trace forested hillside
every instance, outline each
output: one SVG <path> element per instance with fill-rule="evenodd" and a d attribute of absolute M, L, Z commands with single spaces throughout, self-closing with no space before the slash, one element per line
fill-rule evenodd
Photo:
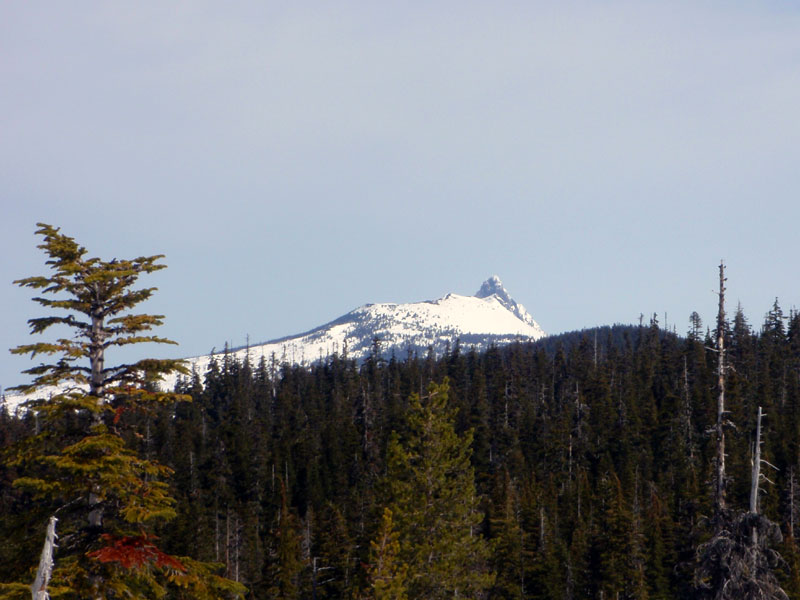
<path fill-rule="evenodd" d="M 455 346 L 441 358 L 413 355 L 383 360 L 378 350 L 361 365 L 341 355 L 308 369 L 262 360 L 259 364 L 239 363 L 226 356 L 180 383 L 177 392 L 190 395 L 192 402 L 169 402 L 146 412 L 129 411 L 117 415 L 142 456 L 175 469 L 170 484 L 177 517 L 159 528 L 160 544 L 168 553 L 224 564 L 225 575 L 246 585 L 249 598 L 439 598 L 431 590 L 448 590 L 441 597 L 538 598 L 698 598 L 697 551 L 711 536 L 718 368 L 715 339 L 694 314 L 685 338 L 662 330 L 654 319 L 648 326 L 603 328 L 537 344 L 519 344 L 478 353 Z M 795 537 L 800 513 L 800 314 L 784 315 L 776 300 L 762 324 L 749 325 L 740 309 L 723 328 L 728 360 L 726 394 L 727 506 L 746 512 L 750 490 L 751 458 L 758 406 L 764 409 L 761 455 L 769 464 L 760 497 L 761 512 L 780 527 L 784 538 L 773 545 L 785 561 L 773 566 L 789 598 L 800 598 L 800 554 Z M 0 581 L 26 580 L 40 550 L 46 523 L 32 507 L 32 496 L 10 485 L 17 474 L 7 463 L 1 472 Z M 37 428 L 33 416 L 1 416 L 0 443 L 9 447 Z M 461 555 L 427 570 L 417 550 L 432 536 Z M 419 497 L 446 498 L 452 514 L 431 522 Z M 469 565 L 469 577 L 457 569 Z"/>

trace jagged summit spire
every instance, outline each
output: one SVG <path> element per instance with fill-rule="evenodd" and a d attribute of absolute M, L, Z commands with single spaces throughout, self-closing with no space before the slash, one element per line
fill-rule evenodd
<path fill-rule="evenodd" d="M 503 285 L 499 276 L 495 274 L 491 276 L 482 284 L 475 297 L 483 299 L 491 298 L 493 296 L 502 304 L 524 322 L 535 327 L 539 328 L 539 326 L 527 311 L 524 306 L 516 302 L 510 295 Z"/>
<path fill-rule="evenodd" d="M 503 286 L 502 282 L 498 275 L 492 275 L 482 284 L 475 296 L 479 298 L 486 298 L 492 295 L 496 295 L 501 298 L 511 300 L 506 289 Z"/>

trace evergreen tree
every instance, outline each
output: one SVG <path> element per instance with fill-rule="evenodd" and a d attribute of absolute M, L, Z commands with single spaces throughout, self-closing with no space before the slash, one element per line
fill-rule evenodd
<path fill-rule="evenodd" d="M 270 572 L 271 585 L 268 596 L 277 600 L 294 600 L 299 597 L 300 581 L 300 575 L 303 568 L 301 552 L 301 542 L 297 527 L 297 519 L 289 507 L 285 484 L 280 481 L 281 503 L 276 529 L 274 533 L 275 542 L 272 565 Z"/>
<path fill-rule="evenodd" d="M 472 431 L 460 437 L 454 430 L 455 415 L 448 402 L 449 387 L 447 380 L 439 385 L 432 384 L 425 396 L 412 395 L 407 420 L 408 434 L 403 440 L 395 434 L 389 442 L 386 486 L 389 506 L 395 519 L 400 544 L 399 559 L 408 566 L 407 582 L 409 598 L 481 598 L 493 581 L 487 569 L 488 546 L 478 529 L 483 516 L 479 515 L 473 470 L 470 462 Z"/>
<path fill-rule="evenodd" d="M 491 537 L 492 563 L 496 576 L 490 597 L 507 600 L 521 600 L 525 592 L 524 558 L 523 554 L 524 534 L 520 524 L 518 498 L 514 483 L 510 478 L 508 471 L 504 469 L 501 481 L 495 486 L 496 494 L 493 504 L 493 513 L 490 521 L 491 529 Z"/>
<path fill-rule="evenodd" d="M 557 498 L 557 491 L 550 486 L 549 481 L 535 482 L 532 477 L 523 485 L 520 496 L 520 516 L 522 535 L 524 597 L 539 600 L 543 600 L 559 596 L 567 588 L 566 575 L 564 569 L 566 561 L 559 554 L 559 542 L 555 525 L 556 519 L 552 517 L 556 511 L 554 502 L 548 502 Z M 497 564 L 497 580 L 502 583 L 507 567 Z"/>
<path fill-rule="evenodd" d="M 594 546 L 596 554 L 595 561 L 598 595 L 605 598 L 612 598 L 645 600 L 649 597 L 645 583 L 644 562 L 641 545 L 641 533 L 636 530 L 634 517 L 625 500 L 620 482 L 616 474 L 612 472 L 600 480 L 600 513 L 596 525 Z"/>
<path fill-rule="evenodd" d="M 0 598 L 27 598 L 49 516 L 59 517 L 55 566 L 88 564 L 93 551 L 98 575 L 106 578 L 109 599 L 117 582 L 139 597 L 225 598 L 225 582 L 205 560 L 222 563 L 226 574 L 250 587 L 248 598 L 462 598 L 660 599 L 758 597 L 782 598 L 774 575 L 790 599 L 800 598 L 800 552 L 796 538 L 800 516 L 800 488 L 796 474 L 800 460 L 800 318 L 794 310 L 786 321 L 776 303 L 759 333 L 751 330 L 741 310 L 721 327 L 727 367 L 722 369 L 696 314 L 685 341 L 652 325 L 573 332 L 531 344 L 517 344 L 480 353 L 456 344 L 443 356 L 381 362 L 377 349 L 364 365 L 336 355 L 317 365 L 294 367 L 263 358 L 256 368 L 229 352 L 218 354 L 206 372 L 179 381 L 178 391 L 193 395 L 192 404 L 157 392 L 145 375 L 128 390 L 109 382 L 102 391 L 102 410 L 86 408 L 88 393 L 62 394 L 60 409 L 47 402 L 16 415 L 0 413 L 0 445 L 15 448 L 0 465 L 0 580 L 27 582 L 1 588 Z M 764 457 L 779 469 L 770 475 L 779 494 L 762 494 L 763 513 L 743 513 L 756 407 L 763 399 L 774 419 L 763 442 Z M 127 523 L 119 512 L 133 495 L 123 487 L 143 468 L 156 470 L 139 476 L 144 515 L 164 509 L 142 525 Z M 713 469 L 718 439 L 720 372 L 725 376 L 724 418 L 738 426 L 725 428 L 723 478 Z M 54 597 L 93 597 L 56 579 L 48 587 Z M 723 482 L 724 510 L 717 512 L 702 482 Z M 104 532 L 118 537 L 90 544 L 92 506 Z M 451 375 L 450 402 L 439 385 L 420 398 L 430 379 Z M 155 461 L 174 469 L 170 490 L 157 486 L 169 473 Z M 121 561 L 137 556 L 146 563 L 125 568 Z M 777 546 L 778 532 L 769 519 L 784 527 L 784 542 Z M 90 389 L 91 368 L 80 373 Z M 80 357 L 63 365 L 81 366 Z"/>
<path fill-rule="evenodd" d="M 407 565 L 399 561 L 400 547 L 397 533 L 394 527 L 391 509 L 385 508 L 382 517 L 381 524 L 376 537 L 370 544 L 370 558 L 368 568 L 368 583 L 370 587 L 366 597 L 372 600 L 407 600 L 408 596 L 406 587 L 407 573 Z"/>
<path fill-rule="evenodd" d="M 313 582 L 317 598 L 343 599 L 348 597 L 353 581 L 353 570 L 355 554 L 354 544 L 349 533 L 346 520 L 341 510 L 331 502 L 327 502 L 322 511 L 317 536 L 319 540 L 315 547 L 312 560 Z"/>
<path fill-rule="evenodd" d="M 127 260 L 87 258 L 85 249 L 50 225 L 39 224 L 40 247 L 49 258 L 50 275 L 30 277 L 14 283 L 43 292 L 33 300 L 45 308 L 67 311 L 67 315 L 46 316 L 29 320 L 32 334 L 40 334 L 57 325 L 72 329 L 75 336 L 18 346 L 12 353 L 53 356 L 57 359 L 26 370 L 34 380 L 18 389 L 29 394 L 50 393 L 50 398 L 27 403 L 38 424 L 34 434 L 16 446 L 12 464 L 21 472 L 12 485 L 36 504 L 33 513 L 43 516 L 48 513 L 58 517 L 58 542 L 50 592 L 65 598 L 163 597 L 171 588 L 178 598 L 188 591 L 196 598 L 239 596 L 244 588 L 218 577 L 211 566 L 166 554 L 156 545 L 156 527 L 175 517 L 174 502 L 163 479 L 171 473 L 166 466 L 139 456 L 127 441 L 133 436 L 125 430 L 134 413 L 150 412 L 153 406 L 186 398 L 157 391 L 156 384 L 164 374 L 184 369 L 177 360 L 144 359 L 128 364 L 105 366 L 106 349 L 144 342 L 173 343 L 168 340 L 146 333 L 162 322 L 162 315 L 130 314 L 131 309 L 151 296 L 155 288 L 132 289 L 140 275 L 163 269 L 160 255 Z M 41 533 L 47 521 L 41 520 Z"/>

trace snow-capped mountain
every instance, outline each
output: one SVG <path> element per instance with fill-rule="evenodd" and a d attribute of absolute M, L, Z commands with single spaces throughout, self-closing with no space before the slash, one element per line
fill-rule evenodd
<path fill-rule="evenodd" d="M 487 299 L 493 296 L 504 306 L 513 313 L 521 320 L 531 326 L 539 330 L 539 338 L 545 334 L 526 310 L 523 305 L 518 303 L 509 295 L 508 291 L 504 288 L 500 279 L 497 275 L 494 275 L 483 283 L 481 287 L 475 295 L 476 298 Z"/>
<path fill-rule="evenodd" d="M 269 362 L 309 365 L 337 353 L 359 361 L 369 355 L 377 339 L 382 357 L 388 357 L 393 353 L 400 359 L 405 358 L 410 350 L 425 354 L 431 346 L 438 355 L 459 340 L 463 348 L 485 349 L 491 344 L 499 345 L 520 340 L 526 341 L 540 339 L 546 334 L 524 307 L 513 299 L 495 274 L 484 282 L 474 296 L 464 296 L 451 293 L 437 300 L 400 304 L 385 303 L 364 305 L 326 324 L 304 333 L 229 351 L 230 355 L 239 361 L 248 356 L 252 365 L 256 365 L 263 357 Z M 188 358 L 189 366 L 202 377 L 215 354 Z M 6 398 L 10 408 L 25 399 L 21 396 L 10 395 Z M 174 387 L 177 378 L 173 377 L 162 384 L 168 389 Z"/>
<path fill-rule="evenodd" d="M 231 351 L 236 359 L 243 360 L 248 353 L 251 364 L 257 364 L 263 357 L 270 362 L 274 356 L 276 363 L 309 364 L 336 353 L 358 360 L 366 358 L 378 339 L 381 355 L 387 357 L 393 353 L 400 359 L 405 358 L 409 350 L 424 353 L 431 347 L 439 354 L 459 339 L 463 348 L 485 349 L 491 344 L 502 344 L 520 340 L 537 340 L 546 334 L 523 306 L 515 301 L 503 286 L 501 280 L 495 275 L 486 280 L 474 296 L 464 296 L 452 293 L 436 300 L 402 304 L 385 303 L 364 305 L 326 324 L 305 333 Z M 204 373 L 212 356 L 201 356 L 187 359 L 191 366 L 200 374 Z"/>

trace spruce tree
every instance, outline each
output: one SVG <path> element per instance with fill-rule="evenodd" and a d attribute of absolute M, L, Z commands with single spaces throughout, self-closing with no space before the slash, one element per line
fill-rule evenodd
<path fill-rule="evenodd" d="M 370 543 L 370 553 L 367 571 L 369 590 L 365 597 L 370 600 L 407 600 L 408 596 L 406 586 L 407 566 L 399 561 L 398 557 L 400 550 L 399 537 L 394 527 L 391 508 L 384 508 L 380 526 L 375 540 Z"/>
<path fill-rule="evenodd" d="M 16 388 L 37 399 L 26 404 L 35 417 L 36 430 L 15 447 L 11 463 L 20 473 L 12 485 L 32 503 L 32 511 L 41 516 L 41 531 L 34 534 L 42 540 L 48 513 L 57 517 L 58 545 L 49 593 L 65 598 L 163 597 L 172 590 L 173 597 L 216 598 L 240 596 L 244 588 L 217 576 L 213 567 L 187 558 L 171 556 L 159 549 L 155 532 L 159 525 L 175 517 L 174 502 L 164 479 L 171 473 L 167 467 L 141 457 L 127 441 L 138 437 L 125 429 L 132 414 L 146 412 L 155 406 L 187 399 L 176 394 L 158 391 L 157 382 L 167 373 L 184 370 L 179 360 L 146 359 L 114 366 L 105 365 L 106 349 L 146 342 L 175 343 L 147 332 L 162 323 L 161 315 L 133 314 L 129 311 L 152 295 L 156 288 L 133 289 L 140 275 L 163 269 L 161 255 L 109 261 L 86 257 L 86 249 L 51 225 L 39 224 L 38 231 L 51 273 L 19 280 L 15 284 L 42 291 L 34 301 L 47 309 L 65 310 L 68 314 L 50 315 L 29 320 L 32 334 L 44 333 L 54 326 L 70 328 L 74 335 L 49 342 L 38 342 L 13 348 L 11 353 L 49 356 L 55 359 L 24 371 L 34 377 L 31 383 Z M 31 555 L 29 562 L 34 566 L 37 558 Z"/>
<path fill-rule="evenodd" d="M 492 562 L 496 576 L 490 597 L 511 600 L 520 600 L 525 592 L 524 556 L 524 533 L 520 523 L 518 494 L 515 488 L 515 482 L 511 480 L 508 470 L 504 469 L 496 484 L 490 521 L 492 538 L 491 542 Z"/>
<path fill-rule="evenodd" d="M 483 517 L 479 514 L 473 469 L 470 463 L 472 431 L 460 437 L 454 430 L 455 413 L 448 401 L 449 387 L 446 379 L 441 385 L 432 384 L 425 396 L 412 395 L 407 420 L 407 433 L 403 440 L 394 434 L 389 443 L 387 481 L 388 503 L 394 517 L 400 548 L 398 555 L 400 561 L 408 566 L 407 581 L 408 596 L 414 598 L 480 598 L 491 585 L 492 579 L 487 569 L 488 545 L 478 529 Z"/>
<path fill-rule="evenodd" d="M 601 503 L 594 536 L 597 591 L 599 597 L 612 598 L 646 600 L 648 596 L 644 573 L 644 564 L 639 534 L 636 530 L 634 516 L 625 499 L 619 478 L 612 472 L 601 479 L 598 492 Z"/>
<path fill-rule="evenodd" d="M 301 540 L 298 531 L 297 519 L 289 505 L 285 484 L 281 479 L 280 484 L 281 503 L 276 525 L 273 535 L 274 544 L 269 574 L 271 585 L 268 591 L 269 597 L 278 600 L 292 600 L 299 597 L 300 585 L 300 577 L 303 567 L 301 552 Z"/>

